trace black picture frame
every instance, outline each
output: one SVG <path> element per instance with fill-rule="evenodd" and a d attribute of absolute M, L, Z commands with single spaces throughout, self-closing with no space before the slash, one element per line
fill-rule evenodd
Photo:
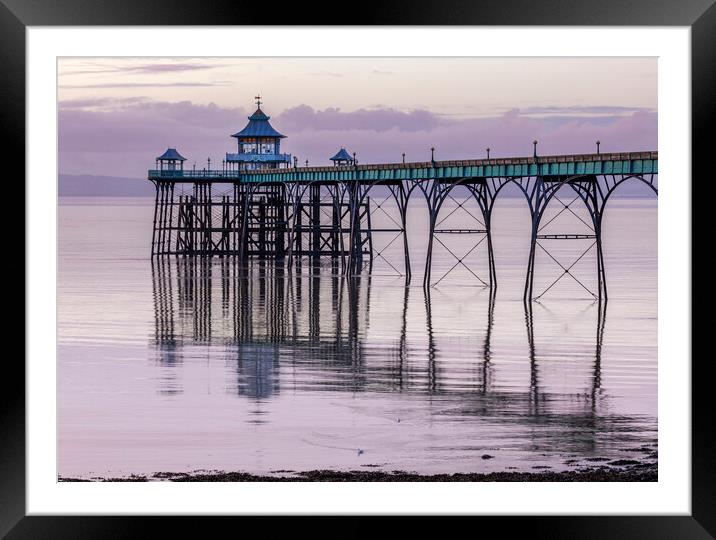
<path fill-rule="evenodd" d="M 692 63 L 692 177 L 709 181 L 709 135 L 716 106 L 716 9 L 713 0 L 573 0 L 569 3 L 562 0 L 493 0 L 489 1 L 443 0 L 438 4 L 420 0 L 402 4 L 392 1 L 329 5 L 297 3 L 263 13 L 255 4 L 239 0 L 191 1 L 83 0 L 0 0 L 0 124 L 7 135 L 4 147 L 7 156 L 25 156 L 25 32 L 27 26 L 125 25 L 326 24 L 338 24 L 485 25 L 690 26 Z M 503 538 L 519 532 L 534 538 L 716 538 L 716 446 L 713 435 L 715 422 L 711 398 L 711 356 L 691 354 L 693 358 L 670 359 L 691 363 L 692 383 L 692 512 L 690 516 L 480 517 L 480 532 L 498 531 Z M 25 369 L 12 355 L 6 355 L 3 382 L 4 405 L 0 419 L 0 534 L 12 538 L 62 538 L 145 537 L 155 528 L 165 535 L 195 531 L 206 537 L 217 533 L 227 521 L 201 517 L 201 529 L 188 526 L 186 519 L 113 517 L 25 517 Z M 435 524 L 416 523 L 422 533 L 438 532 L 443 535 L 451 532 L 444 522 Z M 339 529 L 328 526 L 324 531 L 352 530 L 366 534 L 377 529 L 365 517 L 355 528 Z M 706 335 L 707 314 L 704 319 L 692 317 L 692 336 Z M 307 528 L 305 518 L 293 518 L 287 526 L 316 534 L 315 527 Z M 6 180 L 25 177 L 24 160 L 18 157 L 11 159 L 20 169 Z M 694 219 L 691 231 L 709 230 L 709 224 L 699 226 Z M 708 268 L 693 265 L 693 279 Z M 707 296 L 698 295 L 696 302 L 707 303 Z M 705 215 L 693 207 L 693 216 Z"/>

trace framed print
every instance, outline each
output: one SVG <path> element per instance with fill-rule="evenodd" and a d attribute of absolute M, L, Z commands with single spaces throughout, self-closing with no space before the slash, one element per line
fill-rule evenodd
<path fill-rule="evenodd" d="M 713 535 L 712 409 L 706 401 L 710 364 L 692 353 L 691 281 L 691 178 L 706 177 L 704 133 L 712 116 L 714 8 L 707 2 L 672 5 L 532 5 L 444 6 L 436 13 L 426 5 L 399 12 L 389 6 L 356 8 L 349 25 L 304 26 L 305 17 L 283 26 L 293 7 L 264 27 L 239 4 L 163 6 L 3 2 L 3 116 L 12 135 L 7 155 L 24 155 L 26 218 L 26 364 L 9 402 L 3 451 L 3 533 L 11 537 L 141 535 L 145 515 L 476 515 L 500 531 L 521 529 L 541 537 L 620 536 L 707 538 Z"/>

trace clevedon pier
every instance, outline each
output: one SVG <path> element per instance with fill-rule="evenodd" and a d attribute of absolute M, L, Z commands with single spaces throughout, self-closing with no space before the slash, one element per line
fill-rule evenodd
<path fill-rule="evenodd" d="M 568 155 L 538 155 L 538 143 L 534 140 L 531 157 L 490 157 L 488 148 L 484 159 L 438 161 L 432 148 L 430 161 L 405 162 L 405 153 L 397 163 L 360 164 L 354 155 L 342 148 L 330 158 L 333 166 L 313 166 L 281 151 L 282 134 L 273 128 L 257 97 L 257 108 L 244 129 L 230 136 L 238 141 L 237 153 L 227 153 L 219 166 L 208 161 L 202 168 L 184 166 L 187 160 L 173 147 L 156 159 L 156 167 L 147 173 L 156 188 L 151 257 L 233 257 L 242 263 L 251 258 L 278 259 L 290 271 L 301 258 L 331 258 L 337 269 L 349 276 L 371 270 L 374 259 L 386 257 L 384 250 L 376 248 L 376 238 L 382 235 L 391 244 L 402 245 L 402 260 L 385 261 L 410 282 L 414 263 L 424 265 L 423 287 L 435 285 L 432 269 L 433 250 L 439 244 L 446 248 L 455 267 L 463 266 L 493 292 L 500 272 L 495 263 L 492 238 L 492 218 L 496 200 L 508 185 L 524 196 L 531 219 L 530 248 L 525 270 L 524 301 L 536 299 L 548 291 L 535 291 L 536 252 L 545 252 L 562 270 L 555 283 L 568 275 L 599 301 L 607 300 L 607 285 L 602 243 L 602 222 L 608 201 L 622 183 L 631 180 L 644 183 L 657 195 L 658 155 L 656 151 L 601 153 L 597 142 L 596 153 Z M 425 207 L 428 229 L 424 261 L 411 260 L 408 239 L 407 216 L 410 203 Z M 466 264 L 466 254 L 451 251 L 445 239 L 450 235 L 473 235 L 473 246 L 485 245 L 487 274 L 479 276 Z M 593 249 L 596 254 L 596 288 L 587 288 L 572 270 L 577 261 Z M 575 243 L 574 262 L 564 264 L 550 254 L 552 244 L 567 241 Z M 586 229 L 553 231 L 560 218 L 570 214 L 579 218 Z M 465 210 L 466 220 L 462 226 L 443 226 L 446 216 L 458 209 Z M 390 226 L 373 226 L 376 211 L 388 215 Z M 547 207 L 559 210 L 547 219 Z M 586 220 L 574 211 L 580 205 Z M 551 234 L 543 233 L 546 225 L 551 224 Z M 393 215 L 385 210 L 389 204 Z"/>

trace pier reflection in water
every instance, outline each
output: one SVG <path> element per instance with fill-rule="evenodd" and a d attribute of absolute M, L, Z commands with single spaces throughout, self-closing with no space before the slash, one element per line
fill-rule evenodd
<path fill-rule="evenodd" d="M 262 460 L 263 468 L 339 467 L 373 466 L 433 472 L 451 470 L 504 470 L 507 466 L 525 470 L 535 466 L 561 469 L 590 460 L 624 459 L 636 447 L 655 443 L 656 421 L 643 415 L 631 416 L 611 411 L 610 397 L 601 390 L 601 357 L 607 311 L 599 304 L 571 306 L 569 333 L 554 327 L 551 310 L 539 304 L 526 311 L 522 302 L 504 302 L 496 318 L 496 303 L 488 288 L 443 292 L 404 287 L 401 282 L 373 284 L 370 275 L 347 279 L 336 266 L 304 267 L 290 274 L 279 263 L 255 260 L 248 269 L 236 265 L 232 259 L 175 258 L 154 260 L 152 271 L 155 307 L 155 329 L 153 340 L 159 365 L 167 371 L 181 371 L 182 358 L 206 354 L 207 360 L 221 356 L 227 365 L 223 391 L 253 401 L 247 422 L 262 425 L 275 423 L 276 433 L 262 435 L 255 444 L 287 444 L 297 452 L 320 451 L 297 462 Z M 289 441 L 278 433 L 295 423 L 316 428 Z M 182 392 L 175 376 L 158 378 L 160 393 Z M 491 342 L 496 323 L 509 326 L 496 348 Z M 272 414 L 272 403 L 292 403 L 287 410 Z M 246 470 L 254 465 L 238 461 L 223 467 Z M 356 461 L 353 451 L 365 446 L 372 449 Z M 395 427 L 402 423 L 406 431 L 396 436 Z M 499 456 L 494 462 L 480 459 L 484 455 Z M 541 337 L 540 318 L 548 322 Z M 341 410 L 335 422 L 329 418 Z"/>
<path fill-rule="evenodd" d="M 278 383 L 267 384 L 263 377 L 278 377 L 280 358 L 290 361 L 292 367 L 311 371 L 311 377 L 291 382 L 291 387 L 309 391 L 392 391 L 429 394 L 456 393 L 478 390 L 488 391 L 490 339 L 495 299 L 485 291 L 486 310 L 483 328 L 475 328 L 476 335 L 483 336 L 480 344 L 470 351 L 475 367 L 482 366 L 461 380 L 459 370 L 452 374 L 448 365 L 438 370 L 438 348 L 432 326 L 432 304 L 421 288 L 412 289 L 413 295 L 422 297 L 425 344 L 408 342 L 408 329 L 411 288 L 399 286 L 393 290 L 380 289 L 378 293 L 391 295 L 390 310 L 377 315 L 381 324 L 378 344 L 371 341 L 371 276 L 347 278 L 335 267 L 315 267 L 289 275 L 281 265 L 266 261 L 255 261 L 248 270 L 236 266 L 229 260 L 180 259 L 161 259 L 153 263 L 154 290 L 156 322 L 154 340 L 162 365 L 175 365 L 181 348 L 201 345 L 222 346 L 229 360 L 235 357 L 239 394 L 264 398 L 278 391 Z M 251 391 L 249 381 L 254 381 L 255 389 Z"/>

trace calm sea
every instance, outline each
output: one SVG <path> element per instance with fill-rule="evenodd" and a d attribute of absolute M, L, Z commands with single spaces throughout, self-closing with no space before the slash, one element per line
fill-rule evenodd
<path fill-rule="evenodd" d="M 410 210 L 409 220 L 413 281 L 407 288 L 402 277 L 402 241 L 390 233 L 376 233 L 373 271 L 349 282 L 325 260 L 317 268 L 305 259 L 291 275 L 268 260 L 241 270 L 231 258 L 207 261 L 171 258 L 153 262 L 149 256 L 153 200 L 64 198 L 59 206 L 58 377 L 59 475 L 84 477 L 206 470 L 264 473 L 318 469 L 412 471 L 421 473 L 562 470 L 616 460 L 643 459 L 645 448 L 655 449 L 657 437 L 657 207 L 655 199 L 613 199 L 603 222 L 609 301 L 604 318 L 587 289 L 595 290 L 596 266 L 593 248 L 570 268 L 591 240 L 545 240 L 537 255 L 536 294 L 550 285 L 567 268 L 571 269 L 526 314 L 522 300 L 531 221 L 524 201 L 508 198 L 498 201 L 493 220 L 498 286 L 494 302 L 478 278 L 487 280 L 486 244 L 475 234 L 444 234 L 436 244 L 429 296 L 422 287 L 427 224 L 425 209 L 417 203 Z M 565 210 L 557 204 L 543 233 L 588 232 L 576 204 Z M 442 228 L 478 226 L 455 198 L 443 212 Z M 395 213 L 376 206 L 373 227 L 388 224 Z"/>

